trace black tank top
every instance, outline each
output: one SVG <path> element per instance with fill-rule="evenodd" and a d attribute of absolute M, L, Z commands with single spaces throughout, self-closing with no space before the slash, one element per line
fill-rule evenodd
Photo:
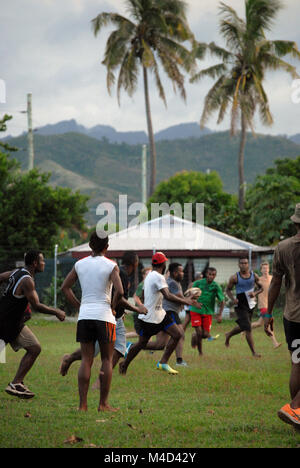
<path fill-rule="evenodd" d="M 31 274 L 24 268 L 21 268 L 14 271 L 9 278 L 9 283 L 0 301 L 0 338 L 7 343 L 14 341 L 19 334 L 24 325 L 24 319 L 25 311 L 28 305 L 28 299 L 24 296 L 16 296 L 15 291 L 22 280 L 26 277 L 32 278 Z"/>

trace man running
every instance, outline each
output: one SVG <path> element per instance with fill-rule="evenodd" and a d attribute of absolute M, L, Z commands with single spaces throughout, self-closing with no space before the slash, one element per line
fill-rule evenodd
<path fill-rule="evenodd" d="M 110 407 L 108 399 L 112 376 L 112 363 L 114 347 L 116 336 L 116 320 L 113 312 L 124 293 L 119 273 L 119 269 L 116 263 L 105 257 L 109 244 L 108 236 L 103 231 L 98 238 L 97 232 L 93 232 L 90 238 L 89 245 L 92 251 L 91 255 L 77 262 L 67 276 L 62 286 L 62 290 L 70 303 L 79 310 L 76 339 L 80 342 L 82 359 L 78 374 L 79 404 L 79 411 L 88 411 L 87 397 L 95 351 L 95 342 L 99 341 L 102 365 L 100 372 L 100 398 L 98 411 L 117 411 L 117 408 Z M 72 288 L 78 278 L 82 292 L 81 302 L 77 299 Z M 112 284 L 116 291 L 111 304 L 111 298 Z"/>
<path fill-rule="evenodd" d="M 215 313 L 215 301 L 218 300 L 220 304 L 219 311 L 217 317 L 218 324 L 222 321 L 222 316 L 225 303 L 224 295 L 220 286 L 215 280 L 218 271 L 213 267 L 208 267 L 206 274 L 206 277 L 193 283 L 193 288 L 199 288 L 202 293 L 198 300 L 198 306 L 200 303 L 200 308 L 192 306 L 190 311 L 192 327 L 195 329 L 196 334 L 195 345 L 197 346 L 200 357 L 203 354 L 202 349 L 202 340 L 209 338 L 212 324 L 212 317 Z"/>
<path fill-rule="evenodd" d="M 8 285 L 0 301 L 0 337 L 6 344 L 9 343 L 15 352 L 24 348 L 26 352 L 21 361 L 14 379 L 10 382 L 5 390 L 10 395 L 25 399 L 33 398 L 36 395 L 24 385 L 24 379 L 34 364 L 41 351 L 41 346 L 38 340 L 29 328 L 25 323 L 30 317 L 30 312 L 29 303 L 35 311 L 56 316 L 60 321 L 64 321 L 65 317 L 65 312 L 59 309 L 46 306 L 40 302 L 35 286 L 34 278 L 36 274 L 44 271 L 45 266 L 44 255 L 39 251 L 35 250 L 31 250 L 25 254 L 25 267 L 17 269 L 0 274 L 0 283 L 8 281 Z"/>
<path fill-rule="evenodd" d="M 124 295 L 120 302 L 116 307 L 115 311 L 116 325 L 116 338 L 113 355 L 112 366 L 114 369 L 120 358 L 125 356 L 126 348 L 126 330 L 124 324 L 124 320 L 125 309 L 130 310 L 137 314 L 147 313 L 147 311 L 143 304 L 137 307 L 131 305 L 128 301 L 128 294 L 130 285 L 129 282 L 129 276 L 135 272 L 139 263 L 138 255 L 133 251 L 128 251 L 124 253 L 122 260 L 122 264 L 119 270 L 119 273 L 123 287 Z M 73 362 L 83 359 L 80 347 L 71 354 L 67 354 L 63 357 L 60 369 L 61 376 L 67 375 L 69 368 Z M 96 340 L 94 356 L 96 358 L 100 351 L 99 343 Z M 100 389 L 100 382 L 98 378 L 95 384 L 94 383 L 93 389 Z M 114 287 L 112 293 L 112 298 L 114 294 Z"/>
<path fill-rule="evenodd" d="M 298 430 L 300 430 L 300 204 L 296 205 L 295 213 L 291 218 L 297 231 L 296 235 L 279 243 L 275 250 L 273 261 L 273 276 L 269 290 L 268 299 L 268 313 L 271 317 L 265 323 L 265 331 L 268 336 L 270 335 L 269 328 L 273 320 L 272 315 L 275 303 L 279 295 L 281 289 L 283 277 L 285 277 L 286 299 L 284 311 L 284 326 L 287 344 L 291 355 L 292 366 L 290 378 L 290 390 L 291 402 L 283 406 L 278 413 L 279 418 L 286 423 L 293 425 Z"/>
<path fill-rule="evenodd" d="M 176 296 L 169 291 L 164 275 L 166 268 L 166 263 L 168 260 L 162 252 L 157 252 L 152 258 L 152 266 L 153 270 L 146 277 L 144 283 L 144 304 L 148 311 L 148 315 L 139 315 L 140 334 L 139 341 L 130 347 L 126 359 L 119 364 L 120 373 L 125 375 L 130 362 L 137 356 L 142 349 L 146 349 L 149 339 L 161 331 L 165 331 L 171 338 L 168 342 L 163 355 L 159 363 L 157 363 L 157 369 L 165 371 L 174 374 L 179 373 L 168 365 L 168 361 L 183 335 L 183 331 L 178 326 L 166 313 L 162 306 L 163 298 L 181 304 L 193 305 L 197 302 L 192 299 L 187 299 Z"/>
<path fill-rule="evenodd" d="M 263 290 L 260 280 L 257 274 L 250 270 L 249 265 L 249 261 L 247 257 L 239 258 L 239 269 L 241 270 L 230 278 L 226 291 L 228 297 L 232 300 L 235 305 L 235 309 L 237 317 L 236 323 L 239 325 L 226 335 L 225 347 L 229 347 L 231 338 L 236 335 L 244 331 L 246 336 L 247 342 L 254 358 L 261 358 L 260 354 L 256 353 L 252 334 L 251 323 L 253 313 L 256 303 L 255 299 Z M 232 291 L 235 286 L 236 290 L 236 297 L 233 296 Z M 256 286 L 259 288 L 255 291 Z"/>
<path fill-rule="evenodd" d="M 270 267 L 268 262 L 263 262 L 261 265 L 261 271 L 262 275 L 260 277 L 260 282 L 264 289 L 262 293 L 258 296 L 258 308 L 260 312 L 259 320 L 252 323 L 252 329 L 254 329 L 263 326 L 265 322 L 269 321 L 270 316 L 268 313 L 268 293 L 272 277 L 269 273 Z M 274 332 L 269 325 L 269 331 L 270 335 L 269 336 L 273 343 L 274 349 L 280 348 L 281 344 L 276 339 Z"/>
<path fill-rule="evenodd" d="M 181 366 L 186 367 L 187 363 L 183 359 L 184 332 L 179 315 L 182 308 L 182 304 L 171 301 L 164 298 L 162 306 L 171 320 L 176 323 L 181 330 L 182 335 L 175 350 L 176 358 L 176 366 Z M 166 279 L 169 292 L 179 297 L 184 298 L 181 283 L 184 277 L 184 271 L 182 265 L 174 262 L 170 264 L 168 269 L 169 273 L 169 276 L 167 280 Z M 169 334 L 163 330 L 156 334 L 156 341 L 153 342 L 149 341 L 146 346 L 145 350 L 154 351 L 163 350 L 167 344 L 170 338 Z"/>

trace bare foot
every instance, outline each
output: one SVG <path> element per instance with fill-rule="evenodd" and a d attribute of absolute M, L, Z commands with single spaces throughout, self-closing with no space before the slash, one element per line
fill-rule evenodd
<path fill-rule="evenodd" d="M 119 363 L 119 373 L 123 375 L 126 375 L 127 369 L 124 365 L 124 361 L 123 361 Z"/>
<path fill-rule="evenodd" d="M 66 376 L 68 372 L 69 366 L 70 368 L 71 362 L 69 360 L 70 356 L 71 355 L 67 354 L 63 356 L 60 368 L 60 373 L 62 376 Z"/>
<path fill-rule="evenodd" d="M 230 334 L 226 333 L 225 336 L 226 337 L 225 344 L 226 347 L 229 348 L 230 344 L 229 340 L 231 339 L 227 336 Z"/>
<path fill-rule="evenodd" d="M 253 353 L 253 357 L 256 358 L 260 358 L 263 356 L 259 355 L 261 354 Z"/>
<path fill-rule="evenodd" d="M 277 349 L 282 346 L 282 343 L 278 343 L 275 347 L 274 345 L 274 349 Z"/>
<path fill-rule="evenodd" d="M 101 411 L 116 412 L 119 411 L 119 408 L 115 408 L 110 406 L 111 405 L 105 404 L 100 404 L 98 409 L 99 413 Z"/>
<path fill-rule="evenodd" d="M 79 412 L 87 412 L 88 409 L 87 406 L 83 406 L 81 407 L 80 407 L 76 410 Z"/>

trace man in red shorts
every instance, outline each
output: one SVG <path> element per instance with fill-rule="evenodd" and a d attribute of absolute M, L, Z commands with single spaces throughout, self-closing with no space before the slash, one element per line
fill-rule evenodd
<path fill-rule="evenodd" d="M 212 324 L 212 317 L 215 313 L 215 303 L 216 299 L 220 302 L 220 306 L 216 321 L 221 322 L 223 310 L 225 304 L 223 292 L 219 284 L 215 281 L 217 270 L 210 266 L 207 270 L 206 277 L 193 283 L 193 287 L 199 288 L 202 292 L 197 302 L 197 306 L 192 306 L 190 310 L 191 320 L 191 324 L 194 328 L 196 333 L 198 350 L 200 357 L 202 354 L 202 340 L 209 337 Z"/>

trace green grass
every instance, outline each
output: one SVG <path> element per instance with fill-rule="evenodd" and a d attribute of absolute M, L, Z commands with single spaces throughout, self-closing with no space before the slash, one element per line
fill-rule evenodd
<path fill-rule="evenodd" d="M 280 320 L 276 320 L 276 335 L 283 343 L 282 347 L 274 351 L 270 342 L 261 329 L 253 331 L 257 350 L 263 354 L 262 360 L 256 360 L 251 357 L 246 341 L 241 336 L 233 337 L 230 350 L 224 347 L 224 333 L 234 326 L 232 321 L 213 325 L 213 334 L 221 333 L 219 340 L 204 344 L 204 356 L 199 358 L 196 351 L 190 347 L 191 327 L 187 331 L 185 344 L 184 357 L 189 362 L 189 368 L 180 369 L 180 375 L 174 376 L 157 371 L 154 367 L 162 352 L 152 354 L 142 351 L 131 364 L 125 377 L 119 375 L 118 369 L 114 369 L 110 398 L 110 403 L 121 408 L 117 414 L 97 413 L 98 392 L 89 390 L 89 411 L 85 414 L 78 413 L 77 374 L 79 363 L 74 363 L 66 377 L 60 377 L 59 368 L 62 355 L 75 349 L 75 323 L 49 322 L 34 318 L 29 325 L 41 342 L 43 350 L 38 360 L 26 379 L 26 384 L 37 394 L 33 400 L 20 400 L 7 395 L 3 390 L 13 377 L 23 352 L 15 353 L 7 346 L 6 351 L 7 363 L 0 366 L 0 447 L 66 447 L 65 440 L 74 434 L 84 440 L 72 447 L 84 447 L 93 444 L 98 447 L 111 448 L 127 448 L 250 447 L 296 447 L 300 445 L 300 435 L 277 418 L 277 410 L 289 400 L 288 386 L 290 367 L 290 359 L 284 340 L 284 335 Z M 99 357 L 93 365 L 92 382 L 96 379 L 99 366 Z M 173 355 L 169 364 L 174 365 Z M 30 413 L 31 418 L 25 417 L 25 413 Z M 126 328 L 131 329 L 131 321 Z"/>

